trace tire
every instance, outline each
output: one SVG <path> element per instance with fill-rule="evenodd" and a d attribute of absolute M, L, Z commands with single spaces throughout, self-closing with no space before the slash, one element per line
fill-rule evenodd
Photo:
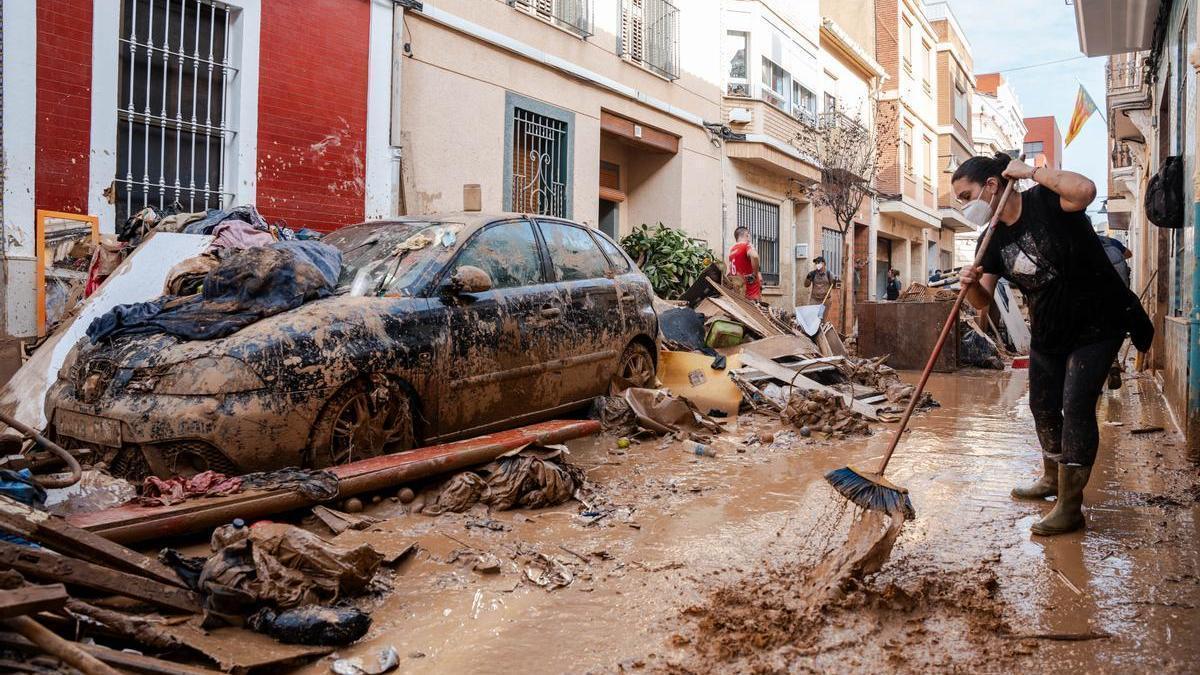
<path fill-rule="evenodd" d="M 629 344 L 624 351 L 618 363 L 616 374 L 620 377 L 630 382 L 636 387 L 653 387 L 656 380 L 656 363 L 649 349 L 639 341 L 634 341 Z"/>
<path fill-rule="evenodd" d="M 381 376 L 356 380 L 344 386 L 329 399 L 313 426 L 309 450 L 310 465 L 315 468 L 323 468 L 377 456 L 385 453 L 409 450 L 415 446 L 415 438 L 411 400 L 402 389 Z"/>

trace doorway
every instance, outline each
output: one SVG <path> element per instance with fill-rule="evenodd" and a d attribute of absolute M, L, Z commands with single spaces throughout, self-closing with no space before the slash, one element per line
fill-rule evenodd
<path fill-rule="evenodd" d="M 619 213 L 618 202 L 605 199 L 599 199 L 598 219 L 599 229 L 615 241 L 618 240 L 619 226 Z"/>

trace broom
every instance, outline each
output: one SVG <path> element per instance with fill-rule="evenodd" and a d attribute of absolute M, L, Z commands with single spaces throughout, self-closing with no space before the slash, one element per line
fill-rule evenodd
<path fill-rule="evenodd" d="M 876 470 L 872 472 L 848 466 L 828 472 L 824 477 L 838 493 L 861 508 L 893 514 L 901 511 L 908 520 L 915 517 L 915 512 L 907 489 L 896 485 L 886 479 L 883 474 L 896 448 L 921 397 L 930 374 L 957 319 L 969 285 L 962 285 L 930 356 L 887 450 Z M 979 267 L 997 226 L 999 217 L 1013 188 L 1014 181 L 1009 179 L 977 251 L 972 267 Z"/>

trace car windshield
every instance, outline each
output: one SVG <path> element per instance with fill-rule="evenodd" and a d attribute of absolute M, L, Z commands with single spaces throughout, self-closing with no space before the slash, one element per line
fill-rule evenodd
<path fill-rule="evenodd" d="M 460 223 L 406 222 L 381 225 L 363 225 L 339 229 L 323 240 L 342 251 L 343 257 L 341 273 L 335 293 L 359 296 L 394 295 L 411 295 L 420 281 L 443 264 L 453 251 L 464 225 Z"/>

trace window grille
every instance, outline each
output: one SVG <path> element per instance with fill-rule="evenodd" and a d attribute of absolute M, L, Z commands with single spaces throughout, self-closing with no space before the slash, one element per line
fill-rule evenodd
<path fill-rule="evenodd" d="M 517 107 L 513 109 L 512 165 L 512 211 L 567 217 L 566 191 L 567 169 L 567 143 L 568 123 Z"/>
<path fill-rule="evenodd" d="M 223 4 L 207 0 L 123 0 L 119 48 L 117 175 L 114 182 L 118 223 L 145 206 L 193 211 L 229 206 L 233 192 L 226 190 L 226 141 L 236 134 L 228 120 L 228 85 L 235 71 L 230 62 L 229 28 L 230 10 Z"/>
<path fill-rule="evenodd" d="M 842 259 L 844 251 L 844 235 L 840 230 L 828 228 L 822 228 L 822 255 L 826 263 L 826 268 L 833 277 L 838 279 L 842 279 Z"/>
<path fill-rule="evenodd" d="M 618 44 L 618 54 L 669 79 L 677 79 L 679 75 L 679 48 L 678 9 L 668 0 L 621 0 L 621 23 Z"/>
<path fill-rule="evenodd" d="M 749 228 L 752 243 L 760 257 L 760 272 L 766 285 L 779 285 L 780 247 L 780 229 L 779 222 L 780 210 L 778 205 L 739 194 L 737 200 L 737 226 Z"/>
<path fill-rule="evenodd" d="M 583 37 L 592 36 L 592 11 L 591 0 L 508 0 L 509 5 Z"/>

